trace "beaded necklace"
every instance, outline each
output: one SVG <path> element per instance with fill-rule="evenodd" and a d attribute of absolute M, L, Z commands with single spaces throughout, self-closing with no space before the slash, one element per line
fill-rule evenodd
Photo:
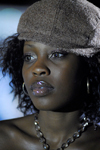
<path fill-rule="evenodd" d="M 67 149 L 70 144 L 74 142 L 77 138 L 79 138 L 81 135 L 85 130 L 88 125 L 89 125 L 90 121 L 88 118 L 84 117 L 83 122 L 81 125 L 83 126 L 79 129 L 79 130 L 74 133 L 72 137 L 68 139 L 65 143 L 62 144 L 60 148 L 57 148 L 57 150 L 63 150 Z M 50 148 L 49 144 L 46 143 L 46 139 L 43 134 L 39 125 L 38 116 L 37 112 L 35 115 L 34 113 L 34 120 L 35 128 L 37 136 L 38 137 L 40 142 L 42 143 L 43 147 L 44 150 L 50 150 Z"/>

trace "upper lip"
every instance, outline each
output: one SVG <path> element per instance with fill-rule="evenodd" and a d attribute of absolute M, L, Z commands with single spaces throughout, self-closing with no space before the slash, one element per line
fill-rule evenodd
<path fill-rule="evenodd" d="M 54 88 L 52 85 L 45 81 L 41 81 L 43 80 L 39 81 L 35 81 L 30 87 L 31 90 L 34 90 L 35 88 L 39 88 L 43 87 L 48 88 Z"/>

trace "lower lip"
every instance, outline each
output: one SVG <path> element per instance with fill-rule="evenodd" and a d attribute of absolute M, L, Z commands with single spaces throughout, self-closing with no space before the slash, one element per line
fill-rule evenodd
<path fill-rule="evenodd" d="M 41 97 L 47 95 L 52 92 L 53 88 L 45 87 L 37 87 L 39 88 L 34 88 L 33 91 L 32 91 L 34 96 Z"/>

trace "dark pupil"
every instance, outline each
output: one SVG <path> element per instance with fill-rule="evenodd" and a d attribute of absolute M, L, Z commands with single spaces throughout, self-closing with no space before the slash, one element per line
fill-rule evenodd
<path fill-rule="evenodd" d="M 59 55 L 59 53 L 55 53 L 55 57 L 58 57 Z"/>
<path fill-rule="evenodd" d="M 27 56 L 27 60 L 30 60 L 32 58 L 29 56 Z"/>

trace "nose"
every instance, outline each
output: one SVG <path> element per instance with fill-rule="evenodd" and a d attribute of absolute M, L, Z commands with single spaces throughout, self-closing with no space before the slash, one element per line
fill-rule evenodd
<path fill-rule="evenodd" d="M 36 76 L 48 76 L 50 74 L 50 70 L 47 66 L 42 63 L 38 63 L 34 64 L 32 71 L 33 75 Z"/>

